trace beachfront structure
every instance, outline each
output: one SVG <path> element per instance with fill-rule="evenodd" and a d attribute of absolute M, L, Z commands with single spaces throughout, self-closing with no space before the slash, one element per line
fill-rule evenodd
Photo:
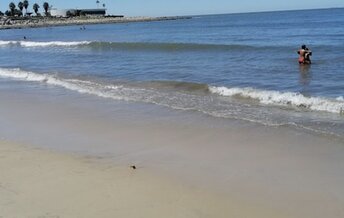
<path fill-rule="evenodd" d="M 51 9 L 50 12 L 51 16 L 58 17 L 67 17 L 67 12 L 71 9 Z"/>
<path fill-rule="evenodd" d="M 82 10 L 77 10 L 77 15 L 80 16 L 93 16 L 91 15 L 98 16 L 105 16 L 106 12 L 106 9 L 80 9 Z"/>
<path fill-rule="evenodd" d="M 57 9 L 51 8 L 50 11 L 51 16 L 60 17 L 81 16 L 105 16 L 106 14 L 106 9 Z"/>

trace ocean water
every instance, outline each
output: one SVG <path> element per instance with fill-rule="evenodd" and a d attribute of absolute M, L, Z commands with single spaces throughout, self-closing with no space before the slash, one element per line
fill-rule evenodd
<path fill-rule="evenodd" d="M 222 119 L 236 119 L 275 127 L 288 126 L 331 136 L 344 138 L 344 9 L 325 9 L 321 10 L 309 10 L 198 16 L 194 16 L 190 19 L 170 21 L 95 25 L 87 25 L 85 31 L 76 26 L 30 29 L 4 30 L 0 31 L 0 87 L 10 83 L 18 88 L 34 84 L 42 89 L 58 87 L 77 92 L 85 96 L 91 95 L 111 101 L 123 101 L 158 105 L 177 110 L 193 111 Z M 297 61 L 297 51 L 301 44 L 305 44 L 313 51 L 312 66 L 300 66 Z"/>

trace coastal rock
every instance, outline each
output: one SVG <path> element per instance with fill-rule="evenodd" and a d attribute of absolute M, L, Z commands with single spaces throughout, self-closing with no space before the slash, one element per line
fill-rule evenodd
<path fill-rule="evenodd" d="M 15 21 L 10 18 L 6 18 L 6 20 L 0 25 L 0 29 L 10 29 L 21 28 L 44 27 L 51 26 L 74 25 L 78 25 L 97 24 L 114 23 L 137 22 L 161 21 L 166 20 L 187 19 L 192 17 L 133 17 L 113 16 L 99 17 L 101 16 L 91 17 L 88 16 L 84 17 L 71 17 L 67 18 L 47 17 L 39 17 L 31 17 L 19 18 Z"/>

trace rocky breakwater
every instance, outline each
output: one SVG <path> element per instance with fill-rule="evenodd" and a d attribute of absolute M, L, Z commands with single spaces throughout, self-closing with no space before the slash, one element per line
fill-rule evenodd
<path fill-rule="evenodd" d="M 20 18 L 2 17 L 0 21 L 0 29 L 10 29 L 29 28 L 44 27 L 57 26 L 78 25 L 97 24 L 114 23 L 137 22 L 162 21 L 167 20 L 188 19 L 192 17 L 178 17 L 180 16 L 172 17 L 135 17 L 113 16 L 101 17 L 71 17 L 67 18 L 47 17 L 28 17 Z"/>

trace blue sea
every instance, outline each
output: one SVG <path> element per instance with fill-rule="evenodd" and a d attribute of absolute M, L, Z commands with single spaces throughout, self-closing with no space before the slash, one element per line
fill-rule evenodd
<path fill-rule="evenodd" d="M 34 88 L 60 88 L 77 93 L 85 97 L 92 95 L 111 101 L 121 101 L 155 105 L 175 110 L 199 113 L 220 119 L 230 119 L 276 127 L 287 126 L 325 135 L 344 138 L 344 9 L 334 9 L 308 10 L 196 16 L 189 19 L 166 21 L 89 25 L 85 25 L 85 29 L 75 26 L 4 30 L 0 30 L 0 87 L 10 84 L 18 88 L 35 84 Z M 299 65 L 297 50 L 305 43 L 312 51 L 312 65 Z"/>

